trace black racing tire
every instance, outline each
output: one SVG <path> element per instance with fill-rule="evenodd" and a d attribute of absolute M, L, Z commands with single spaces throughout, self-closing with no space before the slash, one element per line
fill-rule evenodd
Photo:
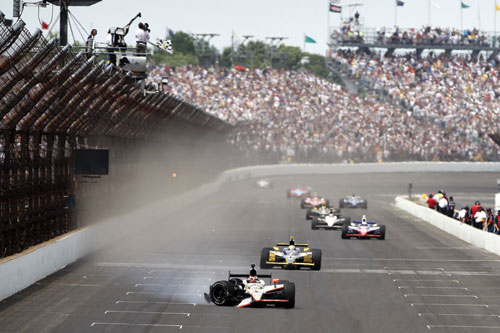
<path fill-rule="evenodd" d="M 233 288 L 233 286 L 231 282 L 225 280 L 221 280 L 214 283 L 210 288 L 210 299 L 215 305 L 222 306 L 232 305 L 233 301 L 230 293 Z"/>
<path fill-rule="evenodd" d="M 343 199 L 339 200 L 339 208 L 344 208 L 343 200 L 341 200 Z"/>
<path fill-rule="evenodd" d="M 263 269 L 273 268 L 272 267 L 272 265 L 267 264 L 267 262 L 269 258 L 269 254 L 272 249 L 273 248 L 267 247 L 261 250 L 260 264 L 260 268 Z"/>
<path fill-rule="evenodd" d="M 320 249 L 312 249 L 312 259 L 314 266 L 311 268 L 314 270 L 319 270 L 321 269 L 322 255 L 322 250 Z"/>
<path fill-rule="evenodd" d="M 311 216 L 312 209 L 310 208 L 309 207 L 306 211 L 305 219 L 307 220 L 311 220 L 312 218 L 312 214 Z"/>
<path fill-rule="evenodd" d="M 344 239 L 351 239 L 349 238 L 351 237 L 347 236 L 349 224 L 344 224 L 342 227 L 342 231 L 341 238 Z"/>
<path fill-rule="evenodd" d="M 366 200 L 363 207 L 365 209 L 369 208 L 368 207 L 368 204 Z"/>
<path fill-rule="evenodd" d="M 325 200 L 326 206 L 326 207 L 330 207 L 330 201 L 329 200 Z"/>
<path fill-rule="evenodd" d="M 306 199 L 302 198 L 300 203 L 300 207 L 303 209 L 305 208 L 305 200 Z"/>
<path fill-rule="evenodd" d="M 351 222 L 351 218 L 349 217 L 344 217 L 345 220 L 344 223 L 345 224 L 349 225 Z"/>
<path fill-rule="evenodd" d="M 311 228 L 312 230 L 316 230 L 320 228 L 317 227 L 317 223 L 318 217 L 314 217 L 312 220 L 311 224 Z"/>
<path fill-rule="evenodd" d="M 281 282 L 283 282 L 285 286 L 284 295 L 285 299 L 288 299 L 288 302 L 284 303 L 284 307 L 287 308 L 294 308 L 295 306 L 295 284 L 296 283 L 285 280 Z"/>
<path fill-rule="evenodd" d="M 381 236 L 379 239 L 381 240 L 385 240 L 386 230 L 385 225 L 381 225 L 380 227 L 380 231 L 379 232 Z"/>

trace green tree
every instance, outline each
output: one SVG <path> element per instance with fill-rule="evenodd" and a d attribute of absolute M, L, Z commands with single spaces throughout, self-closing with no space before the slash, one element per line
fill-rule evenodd
<path fill-rule="evenodd" d="M 172 46 L 174 50 L 174 52 L 178 53 L 187 54 L 195 54 L 194 38 L 189 34 L 181 31 L 177 31 L 174 35 L 172 39 Z"/>

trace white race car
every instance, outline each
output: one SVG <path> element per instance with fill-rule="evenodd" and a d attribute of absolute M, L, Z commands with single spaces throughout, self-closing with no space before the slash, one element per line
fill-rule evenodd
<path fill-rule="evenodd" d="M 344 217 L 339 214 L 335 209 L 331 209 L 329 213 L 325 215 L 322 214 L 317 216 L 313 217 L 311 224 L 311 228 L 314 230 L 319 229 L 341 229 L 345 223 L 350 225 L 351 221 L 350 217 Z"/>
<path fill-rule="evenodd" d="M 250 275 L 242 274 L 232 274 L 229 271 L 229 279 L 218 281 L 210 286 L 210 295 L 205 294 L 205 298 L 209 303 L 210 301 L 219 306 L 228 305 L 235 305 L 239 308 L 246 307 L 255 304 L 274 304 L 276 307 L 281 305 L 287 308 L 293 308 L 295 304 L 295 283 L 286 280 L 272 279 L 272 275 L 263 275 L 257 276 L 254 264 L 251 264 Z M 263 278 L 269 278 L 271 283 L 267 285 Z"/>
<path fill-rule="evenodd" d="M 267 179 L 259 179 L 253 183 L 253 185 L 255 188 L 266 189 L 272 189 L 272 183 Z"/>
<path fill-rule="evenodd" d="M 374 221 L 368 221 L 364 214 L 360 222 L 356 220 L 349 224 L 344 224 L 342 228 L 342 239 L 349 239 L 350 237 L 363 238 L 365 239 L 370 238 L 377 238 L 381 240 L 385 240 L 386 230 L 385 225 L 379 225 Z"/>

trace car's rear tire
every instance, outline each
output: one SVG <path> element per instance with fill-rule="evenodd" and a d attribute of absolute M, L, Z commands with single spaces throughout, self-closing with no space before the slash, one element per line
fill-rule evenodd
<path fill-rule="evenodd" d="M 312 218 L 311 214 L 312 210 L 313 209 L 309 208 L 306 210 L 306 217 L 305 215 L 306 220 L 311 220 Z"/>
<path fill-rule="evenodd" d="M 345 221 L 344 219 L 344 224 L 345 224 L 349 225 L 351 222 L 351 218 L 349 217 L 344 217 Z"/>
<path fill-rule="evenodd" d="M 311 224 L 311 228 L 312 230 L 316 230 L 318 229 L 317 224 L 318 217 L 314 217 L 312 220 Z"/>
<path fill-rule="evenodd" d="M 347 236 L 349 224 L 344 223 L 342 227 L 342 231 L 341 238 L 344 239 L 351 239 L 349 238 L 351 237 Z"/>
<path fill-rule="evenodd" d="M 325 201 L 326 207 L 330 207 L 330 201 L 328 200 Z"/>
<path fill-rule="evenodd" d="M 303 209 L 305 208 L 305 200 L 306 199 L 302 198 L 300 203 L 300 207 Z"/>
<path fill-rule="evenodd" d="M 281 281 L 285 284 L 284 291 L 284 295 L 285 299 L 288 299 L 288 302 L 285 303 L 285 308 L 294 308 L 295 306 L 295 284 L 296 283 L 285 280 L 286 281 Z"/>
<path fill-rule="evenodd" d="M 232 305 L 232 301 L 230 292 L 233 287 L 230 281 L 221 280 L 216 282 L 211 286 L 210 291 L 210 299 L 214 304 L 219 306 Z"/>
<path fill-rule="evenodd" d="M 339 208 L 344 208 L 343 201 L 344 200 L 339 200 Z"/>
<path fill-rule="evenodd" d="M 267 262 L 269 258 L 269 254 L 272 249 L 273 248 L 266 247 L 268 248 L 264 248 L 261 250 L 260 267 L 260 268 L 265 269 L 270 268 L 273 266 L 268 264 L 267 263 Z"/>
<path fill-rule="evenodd" d="M 363 207 L 365 209 L 369 208 L 368 207 L 368 204 L 366 200 L 365 203 Z"/>
<path fill-rule="evenodd" d="M 322 254 L 322 250 L 320 249 L 312 249 L 312 260 L 314 265 L 312 269 L 315 270 L 320 270 L 321 268 Z"/>
<path fill-rule="evenodd" d="M 378 239 L 383 240 L 385 239 L 386 230 L 385 225 L 381 225 L 380 228 L 380 233 L 381 237 Z"/>

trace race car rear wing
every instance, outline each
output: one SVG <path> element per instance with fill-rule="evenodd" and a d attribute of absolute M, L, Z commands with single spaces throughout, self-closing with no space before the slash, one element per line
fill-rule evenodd
<path fill-rule="evenodd" d="M 375 224 L 378 222 L 374 221 L 366 221 L 367 224 Z M 363 222 L 359 220 L 351 221 L 354 223 L 358 223 L 359 224 Z"/>
<path fill-rule="evenodd" d="M 294 244 L 294 246 L 299 247 L 309 247 L 309 244 L 305 243 L 301 244 Z M 291 244 L 287 243 L 276 243 L 276 246 L 288 246 Z"/>
<path fill-rule="evenodd" d="M 229 278 L 234 278 L 232 277 L 239 278 L 243 278 L 247 279 L 249 276 L 249 274 L 232 274 L 230 270 L 229 273 Z M 270 274 L 257 274 L 257 277 L 260 278 L 268 278 L 272 280 L 272 275 Z"/>

